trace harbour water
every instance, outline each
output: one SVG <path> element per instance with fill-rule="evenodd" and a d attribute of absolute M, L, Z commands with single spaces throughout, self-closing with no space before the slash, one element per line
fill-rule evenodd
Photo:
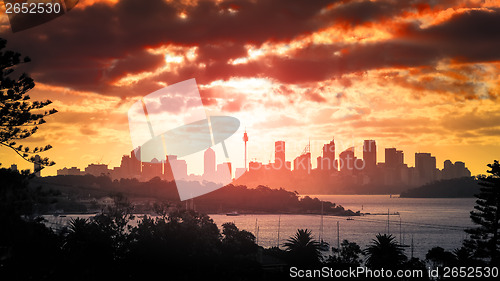
<path fill-rule="evenodd" d="M 436 246 L 440 246 L 447 250 L 453 250 L 461 246 L 462 242 L 466 237 L 464 229 L 473 226 L 468 214 L 472 211 L 475 202 L 475 198 L 391 198 L 387 195 L 312 195 L 322 200 L 330 201 L 351 210 L 372 214 L 359 217 L 352 217 L 351 221 L 345 217 L 323 216 L 323 240 L 335 248 L 340 239 L 340 243 L 345 239 L 359 244 L 364 249 L 378 233 L 389 233 L 395 236 L 396 241 L 406 245 L 406 253 L 410 258 L 413 248 L 413 256 L 423 258 L 429 249 Z M 219 226 L 228 221 L 233 222 L 240 228 L 251 232 L 258 236 L 258 244 L 265 247 L 281 245 L 300 228 L 306 228 L 311 230 L 317 240 L 320 233 L 321 215 L 283 215 L 271 214 L 269 215 L 241 215 L 236 217 L 223 215 L 210 215 Z"/>
<path fill-rule="evenodd" d="M 344 208 L 371 214 L 349 218 L 323 215 L 323 230 L 321 238 L 333 247 L 337 247 L 338 241 L 342 242 L 345 239 L 359 244 L 363 250 L 378 233 L 389 233 L 395 236 L 396 241 L 409 246 L 405 248 L 408 257 L 412 255 L 423 259 L 428 250 L 435 246 L 439 246 L 447 250 L 453 250 L 459 247 L 466 236 L 464 229 L 473 226 L 468 214 L 473 210 L 475 198 L 397 198 L 386 195 L 310 195 L 320 199 L 342 205 Z M 280 246 L 300 228 L 311 230 L 317 240 L 320 235 L 321 215 L 259 214 L 241 214 L 237 216 L 228 216 L 224 214 L 210 214 L 210 216 L 220 228 L 224 222 L 234 222 L 238 228 L 252 232 L 258 238 L 258 244 L 264 247 Z M 89 217 L 93 215 L 68 215 L 63 218 L 50 216 L 46 216 L 50 223 L 63 224 L 75 217 Z"/>

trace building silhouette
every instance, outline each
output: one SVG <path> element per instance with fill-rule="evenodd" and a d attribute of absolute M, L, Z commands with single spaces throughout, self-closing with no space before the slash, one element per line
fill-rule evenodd
<path fill-rule="evenodd" d="M 216 169 L 216 156 L 215 152 L 212 148 L 208 148 L 204 153 L 204 167 L 203 178 L 208 179 L 206 180 L 212 179 L 215 177 Z"/>
<path fill-rule="evenodd" d="M 365 170 L 369 172 L 371 172 L 375 171 L 377 163 L 377 154 L 376 141 L 374 140 L 364 140 L 363 147 L 363 158 L 365 166 Z"/>
<path fill-rule="evenodd" d="M 354 169 L 354 167 L 356 159 L 354 151 L 354 147 L 350 147 L 344 151 L 339 154 L 339 168 L 341 173 L 351 173 Z"/>
<path fill-rule="evenodd" d="M 445 160 L 444 163 L 444 167 L 442 171 L 441 172 L 441 178 L 444 179 L 450 179 L 464 177 L 470 177 L 471 173 L 468 168 L 465 167 L 465 163 L 460 161 L 455 162 L 454 164 L 449 160 Z"/>
<path fill-rule="evenodd" d="M 104 164 L 89 164 L 85 169 L 85 174 L 89 174 L 97 177 L 100 176 L 109 176 L 111 171 L 108 169 L 108 165 Z"/>
<path fill-rule="evenodd" d="M 230 162 L 223 162 L 222 164 L 218 164 L 217 166 L 216 177 L 214 180 L 214 182 L 219 183 L 226 182 L 230 182 L 232 178 L 232 166 Z"/>
<path fill-rule="evenodd" d="M 175 155 L 167 155 L 164 167 L 164 175 L 165 173 L 165 167 L 169 167 L 171 172 L 176 180 L 181 179 L 186 179 L 187 177 L 187 164 L 185 160 L 181 160 Z"/>
<path fill-rule="evenodd" d="M 322 156 L 317 157 L 317 167 L 319 170 L 328 171 L 337 171 L 338 169 L 336 161 L 335 150 L 335 143 L 333 137 L 332 140 L 328 143 L 323 145 L 322 152 Z"/>
<path fill-rule="evenodd" d="M 436 180 L 436 158 L 429 153 L 415 153 L 415 167 L 418 174 L 419 180 L 419 184 L 425 184 Z"/>
<path fill-rule="evenodd" d="M 236 168 L 235 171 L 235 178 L 238 178 L 242 176 L 247 170 L 246 168 Z"/>
<path fill-rule="evenodd" d="M 57 175 L 81 175 L 83 174 L 81 170 L 79 168 L 75 167 L 68 168 L 64 167 L 63 169 L 58 169 L 57 171 Z"/>
<path fill-rule="evenodd" d="M 311 161 L 310 144 L 308 144 L 305 148 L 301 155 L 300 155 L 294 159 L 293 163 L 293 167 L 294 171 L 301 172 L 305 172 L 309 173 L 312 169 L 311 165 Z"/>
<path fill-rule="evenodd" d="M 154 158 L 149 162 L 142 162 L 142 176 L 147 179 L 150 179 L 156 177 L 160 177 L 160 179 L 163 175 L 163 163 L 158 160 L 159 159 Z"/>
<path fill-rule="evenodd" d="M 234 173 L 236 178 L 242 178 L 234 184 L 243 184 L 252 183 L 284 188 L 288 187 L 295 191 L 295 186 L 317 187 L 320 191 L 330 192 L 345 189 L 350 191 L 352 187 L 369 186 L 374 193 L 381 187 L 391 187 L 383 190 L 400 190 L 404 188 L 425 184 L 437 180 L 471 176 L 464 162 L 458 161 L 453 163 L 449 160 L 444 161 L 444 168 L 440 171 L 436 166 L 436 158 L 429 153 L 415 153 L 415 167 L 409 167 L 404 162 L 404 152 L 393 147 L 384 148 L 385 156 L 385 162 L 377 164 L 377 149 L 376 140 L 363 140 L 363 159 L 356 158 L 354 146 L 342 151 L 336 158 L 336 149 L 334 137 L 322 145 L 321 155 L 317 157 L 317 168 L 312 170 L 311 161 L 311 151 L 310 143 L 306 146 L 302 153 L 293 160 L 293 170 L 290 161 L 286 161 L 285 141 L 281 140 L 274 142 L 274 162 L 266 164 L 253 160 L 244 164 L 249 168 L 235 168 Z M 156 176 L 169 181 L 180 179 L 225 183 L 233 181 L 233 168 L 230 162 L 216 163 L 216 152 L 210 147 L 204 153 L 203 166 L 203 175 L 187 175 L 187 169 L 188 165 L 185 160 L 178 159 L 177 155 L 167 155 L 164 160 L 152 159 L 148 162 L 141 162 L 141 148 L 139 147 L 122 157 L 120 166 L 110 170 L 106 164 L 91 164 L 86 167 L 84 173 L 75 167 L 59 169 L 56 175 L 69 175 L 90 174 L 96 176 L 108 176 L 113 179 L 136 178 L 144 182 Z"/>
<path fill-rule="evenodd" d="M 385 162 L 382 168 L 382 174 L 384 178 L 382 182 L 386 185 L 408 184 L 409 178 L 407 166 L 404 162 L 404 152 L 395 148 L 385 148 Z"/>
<path fill-rule="evenodd" d="M 276 141 L 275 144 L 275 161 L 273 167 L 274 169 L 279 170 L 284 169 L 286 168 L 285 149 L 285 141 Z"/>
<path fill-rule="evenodd" d="M 399 168 L 404 165 L 404 155 L 403 151 L 398 150 L 395 148 L 385 148 L 385 167 L 394 169 Z"/>

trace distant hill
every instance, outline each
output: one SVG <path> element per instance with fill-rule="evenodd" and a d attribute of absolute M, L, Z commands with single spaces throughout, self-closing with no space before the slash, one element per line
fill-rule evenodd
<path fill-rule="evenodd" d="M 259 186 L 255 188 L 247 188 L 246 186 L 230 184 L 214 191 L 193 199 L 196 210 L 206 213 L 230 212 L 235 211 L 241 213 L 287 213 L 310 214 L 321 214 L 322 209 L 325 215 L 355 216 L 361 213 L 345 209 L 341 206 L 333 203 L 306 196 L 301 198 L 298 193 L 287 191 L 283 189 L 274 189 L 264 186 Z M 182 205 L 179 198 L 175 182 L 162 180 L 158 177 L 145 182 L 141 182 L 135 179 L 112 180 L 105 176 L 96 177 L 91 175 L 75 176 L 57 176 L 36 178 L 31 181 L 31 187 L 40 187 L 46 190 L 57 190 L 63 195 L 56 199 L 60 202 L 54 208 L 74 212 L 85 212 L 85 207 L 81 203 L 108 196 L 118 193 L 122 194 L 133 201 L 137 199 L 152 203 L 156 201 L 167 201 L 174 205 Z M 149 211 L 144 209 L 140 211 Z"/>
<path fill-rule="evenodd" d="M 473 177 L 465 177 L 453 179 L 436 181 L 419 187 L 410 189 L 407 191 L 401 193 L 399 197 L 414 198 L 463 198 L 474 197 L 475 194 L 479 193 L 479 188 L 478 181 Z"/>

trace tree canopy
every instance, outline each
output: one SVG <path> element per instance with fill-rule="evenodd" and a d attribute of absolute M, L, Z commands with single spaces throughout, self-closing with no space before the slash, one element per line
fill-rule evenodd
<path fill-rule="evenodd" d="M 492 265 L 499 265 L 500 261 L 499 249 L 500 249 L 499 229 L 500 211 L 500 165 L 498 161 L 494 159 L 494 163 L 486 165 L 492 170 L 486 171 L 491 175 L 479 177 L 480 191 L 476 196 L 476 204 L 470 214 L 470 219 L 478 226 L 465 231 L 470 234 L 470 239 L 465 241 L 465 246 L 469 248 L 475 258 L 486 262 Z"/>
<path fill-rule="evenodd" d="M 36 162 L 41 167 L 54 165 L 55 163 L 47 158 L 37 158 L 35 154 L 48 150 L 53 146 L 48 145 L 31 148 L 17 143 L 31 136 L 37 132 L 40 125 L 46 122 L 44 118 L 57 112 L 56 109 L 42 110 L 53 102 L 49 100 L 41 101 L 31 101 L 28 92 L 35 87 L 35 82 L 28 74 L 24 73 L 18 76 L 15 75 L 15 70 L 21 65 L 31 61 L 29 57 L 22 57 L 20 53 L 5 49 L 7 42 L 5 39 L 0 38 L 0 145 L 12 149 L 21 157 L 27 161 L 34 163 Z"/>

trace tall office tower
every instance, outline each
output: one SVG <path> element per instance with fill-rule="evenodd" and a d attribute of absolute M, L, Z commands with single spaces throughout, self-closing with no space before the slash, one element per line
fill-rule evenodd
<path fill-rule="evenodd" d="M 165 168 L 169 167 L 175 180 L 183 179 L 187 178 L 187 164 L 185 160 L 181 160 L 175 155 L 167 155 L 166 157 Z"/>
<path fill-rule="evenodd" d="M 232 179 L 232 166 L 230 162 L 223 162 L 222 164 L 218 164 L 216 173 L 215 182 L 221 183 L 226 182 L 226 183 L 231 181 Z"/>
<path fill-rule="evenodd" d="M 376 167 L 377 161 L 376 140 L 364 140 L 363 151 L 363 158 L 365 166 L 365 169 L 369 171 L 373 171 Z"/>
<path fill-rule="evenodd" d="M 247 141 L 249 140 L 248 137 L 246 130 L 245 130 L 244 134 L 243 139 L 245 145 L 244 158 L 245 163 L 244 168 L 245 166 L 245 171 L 247 171 Z"/>
<path fill-rule="evenodd" d="M 445 179 L 450 179 L 464 177 L 470 177 L 471 175 L 470 171 L 465 167 L 465 163 L 460 161 L 456 161 L 454 165 L 450 160 L 446 160 L 445 162 L 444 160 L 444 167 L 442 171 L 442 178 Z"/>
<path fill-rule="evenodd" d="M 275 166 L 274 164 L 275 169 L 280 169 L 278 170 L 285 169 L 285 162 L 286 164 L 285 155 L 285 142 L 283 141 L 276 141 L 275 144 Z"/>
<path fill-rule="evenodd" d="M 396 148 L 385 148 L 385 167 L 388 168 L 396 168 L 397 158 Z"/>
<path fill-rule="evenodd" d="M 340 153 L 339 156 L 339 167 L 341 172 L 350 171 L 354 170 L 354 166 L 356 159 L 354 155 L 354 147 L 351 147 L 346 150 Z"/>
<path fill-rule="evenodd" d="M 398 167 L 402 167 L 404 164 L 404 154 L 402 150 L 397 150 L 396 153 L 396 164 Z"/>
<path fill-rule="evenodd" d="M 41 175 L 41 170 L 42 166 L 41 165 L 41 157 L 39 155 L 35 155 L 34 164 L 34 168 L 35 176 L 40 177 Z"/>
<path fill-rule="evenodd" d="M 435 180 L 436 168 L 436 158 L 430 155 L 432 154 L 428 153 L 415 153 L 415 167 L 419 175 L 420 180 L 420 184 L 424 184 Z"/>
<path fill-rule="evenodd" d="M 206 178 L 211 178 L 215 175 L 216 171 L 216 157 L 215 152 L 213 149 L 209 148 L 204 152 L 204 172 L 203 177 Z"/>
<path fill-rule="evenodd" d="M 294 166 L 294 171 L 304 171 L 309 173 L 310 172 L 312 167 L 311 164 L 310 141 L 307 146 L 304 149 L 300 156 L 296 157 L 293 162 Z"/>
<path fill-rule="evenodd" d="M 401 168 L 404 164 L 404 156 L 403 151 L 397 150 L 395 149 L 397 148 L 386 148 L 385 151 L 385 167 L 388 168 Z"/>
<path fill-rule="evenodd" d="M 141 156 L 141 148 L 140 146 L 135 149 L 131 151 L 130 156 L 131 161 L 130 162 L 130 171 L 132 175 L 137 176 L 135 175 L 140 175 L 142 171 Z"/>
<path fill-rule="evenodd" d="M 293 162 L 294 166 L 294 171 L 302 171 L 307 172 L 311 171 L 311 154 L 310 152 L 306 152 L 295 158 Z"/>
<path fill-rule="evenodd" d="M 336 165 L 334 165 L 335 161 L 335 143 L 333 137 L 332 139 L 328 144 L 324 144 L 323 149 L 323 155 L 321 161 L 321 167 L 317 167 L 320 169 L 325 170 L 336 170 Z"/>

